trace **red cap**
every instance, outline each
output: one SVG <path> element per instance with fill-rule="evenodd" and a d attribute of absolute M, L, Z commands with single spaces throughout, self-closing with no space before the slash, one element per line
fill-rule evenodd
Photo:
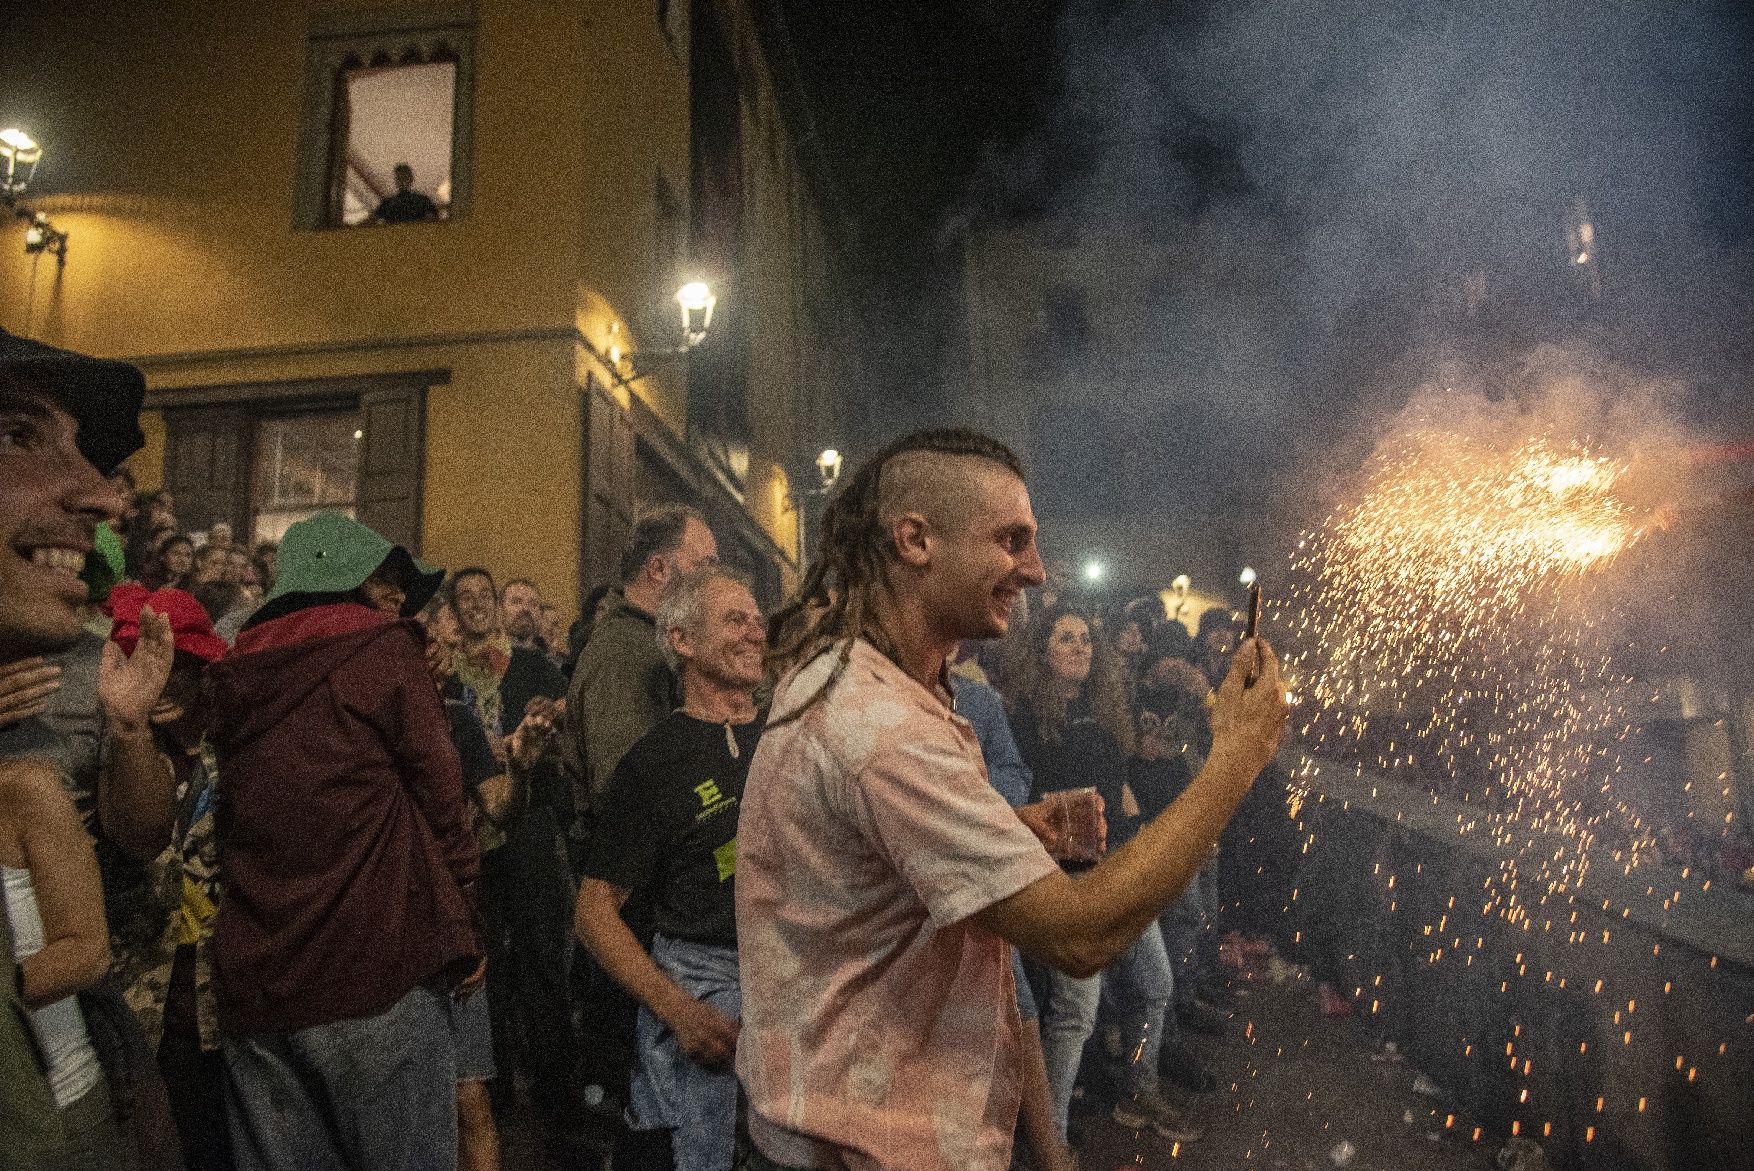
<path fill-rule="evenodd" d="M 170 620 L 175 649 L 211 663 L 223 657 L 230 648 L 215 632 L 210 618 L 197 600 L 185 590 L 166 587 L 150 593 L 138 583 L 126 582 L 117 586 L 111 591 L 105 607 L 112 617 L 113 625 L 110 637 L 130 656 L 140 640 L 140 613 L 146 607 Z"/>

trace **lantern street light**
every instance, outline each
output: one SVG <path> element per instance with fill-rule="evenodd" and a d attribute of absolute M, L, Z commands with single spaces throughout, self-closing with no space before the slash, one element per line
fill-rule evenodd
<path fill-rule="evenodd" d="M 1175 593 L 1176 601 L 1173 611 L 1168 615 L 1171 619 L 1179 621 L 1188 604 L 1188 598 L 1191 588 L 1191 578 L 1185 573 L 1175 577 L 1171 584 L 1171 590 Z"/>
<path fill-rule="evenodd" d="M 43 213 L 39 212 L 32 215 L 24 214 L 30 220 L 25 235 L 25 252 L 32 255 L 47 252 L 55 256 L 59 264 L 64 265 L 68 238 L 67 233 L 54 227 Z"/>
<path fill-rule="evenodd" d="M 696 280 L 683 284 L 677 291 L 674 298 L 681 312 L 684 342 L 683 349 L 692 349 L 704 341 L 711 324 L 716 298 L 707 283 Z"/>
<path fill-rule="evenodd" d="M 688 356 L 706 340 L 712 322 L 717 299 L 706 282 L 695 280 L 682 284 L 672 297 L 680 313 L 682 328 L 682 345 L 667 348 L 624 350 L 621 344 L 619 323 L 613 323 L 610 328 L 612 339 L 608 349 L 608 363 L 626 385 L 652 374 L 652 364 L 664 360 Z"/>
<path fill-rule="evenodd" d="M 837 448 L 829 447 L 819 452 L 814 461 L 819 483 L 813 487 L 802 486 L 808 478 L 801 474 L 794 480 L 789 471 L 786 477 L 785 503 L 798 519 L 797 544 L 801 564 L 808 550 L 812 530 L 819 522 L 827 501 L 839 480 L 845 457 Z"/>
<path fill-rule="evenodd" d="M 17 128 L 0 129 L 0 162 L 4 162 L 4 173 L 0 177 L 0 202 L 18 218 L 27 224 L 25 235 L 25 252 L 34 255 L 48 252 L 56 257 L 58 264 L 64 265 L 69 234 L 54 226 L 44 213 L 30 211 L 18 203 L 29 185 L 42 156 L 42 147 L 26 132 Z"/>
<path fill-rule="evenodd" d="M 1256 570 L 1251 567 L 1245 566 L 1241 571 L 1239 578 L 1239 583 L 1245 587 L 1252 586 L 1256 581 L 1258 576 Z"/>
<path fill-rule="evenodd" d="M 815 462 L 821 483 L 822 491 L 827 492 L 836 484 L 842 470 L 843 456 L 836 448 L 827 448 L 820 453 Z"/>
<path fill-rule="evenodd" d="M 28 133 L 16 128 L 0 129 L 0 158 L 5 164 L 5 174 L 0 186 L 9 203 L 25 191 L 41 158 L 42 148 Z"/>

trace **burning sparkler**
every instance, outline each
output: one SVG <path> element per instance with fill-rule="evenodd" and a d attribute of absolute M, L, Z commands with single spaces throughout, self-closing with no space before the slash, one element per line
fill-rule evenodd
<path fill-rule="evenodd" d="M 1314 756 L 1341 755 L 1388 774 L 1400 773 L 1485 808 L 1483 823 L 1502 845 L 1529 855 L 1548 887 L 1560 890 L 1581 880 L 1593 845 L 1611 818 L 1626 853 L 1634 857 L 1649 841 L 1635 814 L 1613 799 L 1599 801 L 1625 719 L 1610 658 L 1592 639 L 1592 622 L 1577 601 L 1584 577 L 1606 566 L 1647 532 L 1651 515 L 1620 492 L 1632 463 L 1576 442 L 1539 434 L 1510 444 L 1422 419 L 1377 453 L 1357 502 L 1340 510 L 1299 546 L 1287 608 L 1295 642 L 1306 649 L 1295 662 L 1312 703 L 1303 741 Z"/>

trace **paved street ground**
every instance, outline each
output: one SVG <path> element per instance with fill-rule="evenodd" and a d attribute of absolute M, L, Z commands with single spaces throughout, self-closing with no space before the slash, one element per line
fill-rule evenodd
<path fill-rule="evenodd" d="M 1493 1139 L 1471 1140 L 1474 1123 L 1442 1103 L 1413 1093 L 1414 1069 L 1372 1058 L 1376 1043 L 1352 1017 L 1328 1018 L 1316 1012 L 1310 983 L 1294 982 L 1279 986 L 1264 982 L 1242 984 L 1228 1036 L 1195 1040 L 1220 1082 L 1217 1091 L 1196 1098 L 1194 1110 L 1208 1132 L 1200 1141 L 1177 1148 L 1156 1136 L 1120 1129 L 1098 1110 L 1074 1112 L 1074 1132 L 1083 1171 L 1260 1168 L 1276 1171 L 1324 1171 L 1341 1165 L 1349 1171 L 1487 1171 L 1492 1165 Z M 545 1159 L 532 1121 L 521 1109 L 500 1120 L 506 1171 L 545 1171 L 604 1166 L 581 1145 L 565 1158 Z"/>
<path fill-rule="evenodd" d="M 1218 1079 L 1219 1089 L 1194 1099 L 1195 1116 L 1207 1127 L 1202 1140 L 1176 1148 L 1159 1137 L 1120 1129 L 1102 1113 L 1086 1112 L 1073 1118 L 1082 1171 L 1132 1171 L 1137 1168 L 1264 1168 L 1279 1171 L 1321 1171 L 1343 1165 L 1350 1171 L 1481 1171 L 1492 1166 L 1490 1138 L 1471 1141 L 1474 1125 L 1442 1103 L 1413 1093 L 1415 1071 L 1408 1065 L 1371 1060 L 1375 1042 L 1352 1017 L 1328 1018 L 1317 1013 L 1310 983 L 1294 982 L 1279 986 L 1267 982 L 1243 985 L 1227 1037 L 1195 1040 Z"/>

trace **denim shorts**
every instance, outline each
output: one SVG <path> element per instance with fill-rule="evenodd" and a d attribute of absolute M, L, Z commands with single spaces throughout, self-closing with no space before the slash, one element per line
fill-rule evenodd
<path fill-rule="evenodd" d="M 638 1055 L 630 1089 L 630 1112 L 636 1129 L 670 1130 L 676 1171 L 731 1167 L 735 1144 L 737 1081 L 733 1071 L 710 1071 L 687 1058 L 668 1027 L 642 1005 L 638 1013 L 637 1034 Z M 687 993 L 734 1019 L 741 1016 L 738 960 L 735 948 L 670 938 L 656 934 L 651 951 L 653 962 Z"/>

